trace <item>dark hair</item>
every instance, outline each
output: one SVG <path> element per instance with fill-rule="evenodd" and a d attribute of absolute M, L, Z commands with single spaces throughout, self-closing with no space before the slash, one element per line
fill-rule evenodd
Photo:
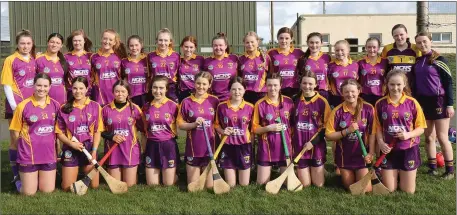
<path fill-rule="evenodd" d="M 393 35 L 394 30 L 398 29 L 399 28 L 403 28 L 407 34 L 407 31 L 408 33 L 406 26 L 402 24 L 398 24 L 394 25 L 391 31 L 392 37 Z M 409 44 L 410 41 L 409 36 L 406 40 Z"/>
<path fill-rule="evenodd" d="M 16 44 L 17 46 L 19 44 L 19 40 L 23 37 L 30 37 L 32 40 L 32 44 L 33 42 L 32 48 L 30 54 L 33 58 L 36 58 L 36 46 L 34 42 L 33 37 L 30 31 L 24 29 L 17 33 L 16 38 Z M 16 51 L 18 51 L 18 48 L 16 48 Z"/>
<path fill-rule="evenodd" d="M 394 69 L 387 73 L 387 74 L 385 78 L 385 84 L 388 85 L 389 80 L 394 76 L 398 76 L 402 77 L 405 83 L 405 88 L 404 86 L 403 92 L 407 95 L 411 96 L 411 90 L 409 86 L 408 79 L 404 70 L 398 69 Z M 386 90 L 386 95 L 389 95 L 389 90 Z"/>
<path fill-rule="evenodd" d="M 273 73 L 268 73 L 266 79 L 267 82 L 270 79 L 275 79 L 279 80 L 281 86 L 282 84 L 282 78 L 279 73 L 275 73 L 271 72 Z M 279 109 L 282 109 L 283 108 L 282 99 L 283 101 L 283 96 L 281 92 L 281 88 L 279 91 Z"/>
<path fill-rule="evenodd" d="M 289 34 L 292 40 L 290 46 L 292 49 L 293 45 L 293 41 L 294 43 L 293 36 L 293 32 L 290 28 L 286 27 L 282 27 L 282 28 L 278 30 L 277 34 L 277 38 L 278 38 L 280 34 L 285 33 Z"/>
<path fill-rule="evenodd" d="M 163 75 L 157 75 L 153 77 L 151 81 L 151 88 L 153 84 L 154 83 L 160 81 L 164 81 L 166 84 L 166 88 L 168 91 L 168 81 L 169 81 L 168 77 L 167 77 Z"/>
<path fill-rule="evenodd" d="M 70 96 L 70 97 L 67 101 L 62 107 L 62 112 L 66 113 L 67 114 L 71 113 L 73 109 L 73 103 L 75 100 L 74 96 Z M 72 82 L 72 87 L 76 82 L 80 82 L 84 84 L 87 89 L 89 87 L 89 83 L 87 79 L 83 76 L 78 76 L 74 78 L 73 77 L 71 84 Z"/>
<path fill-rule="evenodd" d="M 196 37 L 192 36 L 187 36 L 185 37 L 184 37 L 180 44 L 180 48 L 181 47 L 185 44 L 184 43 L 188 41 L 194 44 L 196 48 L 197 46 L 197 41 Z"/>
<path fill-rule="evenodd" d="M 127 100 L 129 103 L 130 109 L 133 115 L 134 108 L 133 107 L 133 103 L 130 99 L 131 92 L 128 82 L 125 80 L 121 79 L 117 81 L 113 84 L 112 91 L 113 95 L 114 93 L 114 91 L 116 86 L 120 86 L 124 87 L 127 91 L 128 93 Z"/>
<path fill-rule="evenodd" d="M 212 42 L 213 44 L 214 40 L 219 39 L 223 39 L 227 47 L 225 51 L 228 54 L 230 54 L 230 49 L 228 40 L 225 33 L 223 32 L 218 32 L 220 33 L 216 33 L 218 34 L 212 38 Z"/>
<path fill-rule="evenodd" d="M 132 39 L 137 39 L 141 45 L 142 47 L 140 51 L 142 53 L 146 52 L 144 51 L 144 47 L 143 45 L 144 43 L 142 38 L 138 35 L 133 35 L 129 37 L 127 41 L 127 44 L 128 48 Z"/>
<path fill-rule="evenodd" d="M 246 89 L 246 84 L 243 78 L 239 76 L 235 76 L 231 78 L 228 85 L 228 90 L 230 91 L 231 88 L 234 83 L 240 83 L 243 87 L 244 88 Z"/>
<path fill-rule="evenodd" d="M 359 121 L 361 116 L 361 112 L 363 107 L 363 101 L 359 94 L 357 100 L 357 104 L 354 113 L 353 119 Z M 355 85 L 360 92 L 362 88 L 360 84 L 354 79 L 347 79 L 345 80 L 344 80 L 340 87 L 340 91 L 343 92 L 343 88 L 348 85 Z"/>
<path fill-rule="evenodd" d="M 62 52 L 59 50 L 57 54 L 60 63 L 63 69 L 65 75 L 68 71 L 68 64 Z M 58 33 L 53 33 L 48 36 L 47 41 L 48 43 L 52 38 L 56 37 L 60 39 L 62 44 L 65 42 L 64 39 L 62 35 Z"/>
<path fill-rule="evenodd" d="M 127 53 L 125 45 L 124 45 L 120 39 L 120 35 L 113 29 L 105 29 L 102 33 L 102 35 L 107 32 L 115 35 L 115 39 L 114 39 L 116 44 L 114 45 L 113 50 L 118 57 L 122 59 L 127 57 Z"/>
<path fill-rule="evenodd" d="M 424 36 L 428 37 L 431 41 L 432 39 L 431 34 L 429 32 L 425 31 L 422 31 L 418 33 L 415 37 L 416 40 L 418 38 L 416 37 Z"/>
<path fill-rule="evenodd" d="M 318 32 L 313 32 L 309 34 L 308 33 L 307 40 L 306 39 L 307 43 L 310 39 L 310 38 L 314 37 L 318 37 L 322 43 L 323 38 L 321 34 Z M 304 56 L 305 61 L 309 58 L 310 54 L 309 46 L 305 52 L 303 58 Z"/>
<path fill-rule="evenodd" d="M 84 42 L 84 49 L 86 52 L 90 52 L 92 48 L 92 42 L 87 36 L 83 30 L 84 29 L 79 29 L 71 32 L 70 36 L 67 37 L 66 44 L 67 50 L 70 52 L 74 50 L 73 42 L 73 38 L 76 36 L 80 35 L 83 36 Z"/>
<path fill-rule="evenodd" d="M 201 71 L 195 75 L 195 82 L 198 78 L 202 77 L 200 78 L 206 78 L 208 80 L 209 84 L 211 84 L 213 80 L 213 76 L 211 75 L 212 74 L 206 71 Z"/>
<path fill-rule="evenodd" d="M 300 85 L 304 77 L 305 78 L 313 78 L 315 81 L 317 86 L 318 83 L 316 74 L 313 72 L 308 70 L 304 70 L 303 68 L 303 72 L 302 70 L 299 80 Z M 300 93 L 296 94 L 296 97 L 294 97 L 294 101 L 298 99 L 303 95 L 303 91 L 301 90 L 300 89 Z"/>
<path fill-rule="evenodd" d="M 45 79 L 49 81 L 49 83 L 50 85 L 52 81 L 51 80 L 50 76 L 45 73 L 44 73 L 40 72 L 42 73 L 37 73 L 34 78 L 34 82 L 33 82 L 35 85 L 38 79 Z"/>

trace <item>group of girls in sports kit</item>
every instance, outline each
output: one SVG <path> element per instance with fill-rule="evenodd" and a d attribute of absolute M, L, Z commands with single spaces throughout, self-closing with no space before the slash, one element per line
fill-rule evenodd
<path fill-rule="evenodd" d="M 257 184 L 264 184 L 270 181 L 272 167 L 286 168 L 286 150 L 295 158 L 304 147 L 307 151 L 297 163 L 297 176 L 304 186 L 323 186 L 328 141 L 332 143 L 333 162 L 345 188 L 359 180 L 368 172 L 367 165 L 382 153 L 388 154 L 382 164 L 382 183 L 392 191 L 398 189 L 410 193 L 415 193 L 417 167 L 421 165 L 419 149 L 420 135 L 425 132 L 427 153 L 431 175 L 436 175 L 435 138 L 441 145 L 446 163 L 445 179 L 454 178 L 452 147 L 447 139 L 449 119 L 454 114 L 451 72 L 444 58 L 431 48 L 431 35 L 423 31 L 415 37 L 416 44 L 410 43 L 406 27 L 400 24 L 393 26 L 392 33 L 395 42 L 384 47 L 382 54 L 378 55 L 381 43 L 377 38 L 369 38 L 365 44 L 366 55 L 358 62 L 350 57 L 348 41 L 342 40 L 335 43 L 335 54 L 333 58 L 321 51 L 322 35 L 315 32 L 308 35 L 306 52 L 292 46 L 293 32 L 286 27 L 280 29 L 277 35 L 279 46 L 265 53 L 259 50 L 259 38 L 255 32 L 248 32 L 244 37 L 245 53 L 239 56 L 230 54 L 227 36 L 219 32 L 212 40 L 213 55 L 206 58 L 196 55 L 197 39 L 187 35 L 180 44 L 181 54 L 172 49 L 174 40 L 169 29 L 161 29 L 156 36 L 157 49 L 149 54 L 144 52 L 142 38 L 136 35 L 130 36 L 125 47 L 116 31 L 109 29 L 102 32 L 101 47 L 96 53 L 91 53 L 92 44 L 83 30 L 74 30 L 66 40 L 58 33 L 49 34 L 47 50 L 35 57 L 35 46 L 30 31 L 23 30 L 16 37 L 17 50 L 4 61 L 1 79 L 6 95 L 6 118 L 10 120 L 11 139 L 9 156 L 17 190 L 26 195 L 33 195 L 36 191 L 51 192 L 55 189 L 57 161 L 62 165 L 62 190 L 68 190 L 77 179 L 80 166 L 85 175 L 93 168 L 81 149 L 88 149 L 96 159 L 100 140 L 104 139 L 104 151 L 116 146 L 107 162 L 108 174 L 133 186 L 138 182 L 137 173 L 140 163 L 144 163 L 147 185 L 174 185 L 178 179 L 176 169 L 181 161 L 177 143 L 177 129 L 186 131 L 184 161 L 186 165 L 187 183 L 195 182 L 209 162 L 209 154 L 203 127 L 207 127 L 210 146 L 213 152 L 223 136 L 227 137 L 218 159 L 226 180 L 230 186 L 250 184 L 251 166 L 257 165 Z M 364 158 L 356 131 L 360 132 L 363 141 L 369 152 Z M 97 188 L 99 181 L 97 176 L 91 180 L 91 187 Z M 212 177 L 208 176 L 206 187 L 212 187 Z M 62 55 L 61 48 L 65 43 L 68 53 Z M 285 143 L 282 143 L 281 130 L 285 132 Z M 63 153 L 58 156 L 59 144 Z"/>

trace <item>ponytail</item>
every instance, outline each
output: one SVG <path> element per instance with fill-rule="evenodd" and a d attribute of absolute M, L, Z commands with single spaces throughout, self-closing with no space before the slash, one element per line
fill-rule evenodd
<path fill-rule="evenodd" d="M 121 59 L 126 58 L 128 57 L 127 53 L 126 48 L 123 42 L 119 41 L 119 46 L 115 46 L 114 49 L 115 54 Z"/>

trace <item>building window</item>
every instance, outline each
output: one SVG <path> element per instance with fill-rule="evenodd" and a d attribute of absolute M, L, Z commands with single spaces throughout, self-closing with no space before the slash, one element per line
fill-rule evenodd
<path fill-rule="evenodd" d="M 325 44 L 329 44 L 330 42 L 330 38 L 329 34 L 322 34 L 322 43 Z"/>
<path fill-rule="evenodd" d="M 371 33 L 367 36 L 370 38 L 375 38 L 379 39 L 379 40 L 381 43 L 382 45 L 382 33 Z"/>
<path fill-rule="evenodd" d="M 451 32 L 435 32 L 430 34 L 432 34 L 432 40 L 433 42 L 442 43 L 451 43 Z"/>

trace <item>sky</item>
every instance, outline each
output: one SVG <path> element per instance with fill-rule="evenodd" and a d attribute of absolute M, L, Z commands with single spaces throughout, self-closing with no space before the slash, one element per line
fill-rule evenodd
<path fill-rule="evenodd" d="M 397 13 L 416 13 L 416 2 L 325 2 L 326 14 L 374 14 Z M 278 29 L 285 26 L 290 27 L 293 25 L 297 17 L 297 12 L 299 15 L 308 14 L 323 14 L 323 5 L 322 1 L 318 1 L 314 2 L 273 2 L 274 26 L 274 33 L 275 35 Z M 257 2 L 257 32 L 260 37 L 264 38 L 264 41 L 270 41 L 270 2 Z M 1 40 L 9 40 L 8 15 L 8 2 L 1 2 Z M 434 2 L 430 4 L 429 12 L 456 13 L 456 2 Z"/>

